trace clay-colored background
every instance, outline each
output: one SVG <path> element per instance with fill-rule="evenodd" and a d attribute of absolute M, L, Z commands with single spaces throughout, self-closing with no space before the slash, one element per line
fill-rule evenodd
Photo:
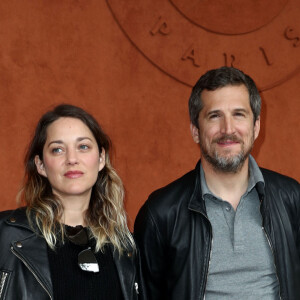
<path fill-rule="evenodd" d="M 169 76 L 148 60 L 126 36 L 116 21 L 107 3 L 103 0 L 83 1 L 33 0 L 27 1 L 9 0 L 0 2 L 0 122 L 1 210 L 10 209 L 16 207 L 15 199 L 23 173 L 23 159 L 25 151 L 39 117 L 55 105 L 63 102 L 78 105 L 92 113 L 102 125 L 111 138 L 115 149 L 113 156 L 114 164 L 126 187 L 126 208 L 128 212 L 131 226 L 139 209 L 151 191 L 168 183 L 194 167 L 199 157 L 199 150 L 190 137 L 187 103 L 191 88 Z M 291 176 L 300 181 L 299 153 L 300 77 L 299 72 L 287 81 L 262 93 L 263 100 L 262 129 L 253 153 L 260 165 Z M 199 76 L 205 70 L 199 69 Z M 299 61 L 294 61 L 295 65 L 299 65 Z"/>

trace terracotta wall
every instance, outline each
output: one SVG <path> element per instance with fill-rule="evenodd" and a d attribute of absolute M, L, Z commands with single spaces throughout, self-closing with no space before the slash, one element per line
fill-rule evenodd
<path fill-rule="evenodd" d="M 192 85 L 202 73 L 208 69 L 226 64 L 238 67 L 253 76 L 262 91 L 263 105 L 261 133 L 253 153 L 260 165 L 291 176 L 300 181 L 299 155 L 300 151 L 299 132 L 300 98 L 300 47 L 299 0 L 283 1 L 246 1 L 242 9 L 236 9 L 239 1 L 208 1 L 191 1 L 187 4 L 182 0 L 146 0 L 142 1 L 126 0 L 73 0 L 33 0 L 29 1 L 5 0 L 0 2 L 0 115 L 0 164 L 1 210 L 16 207 L 15 199 L 23 173 L 23 156 L 37 121 L 43 112 L 62 102 L 78 105 L 94 114 L 112 139 L 115 148 L 113 161 L 126 186 L 127 194 L 126 207 L 132 224 L 138 210 L 151 191 L 164 185 L 194 167 L 199 157 L 199 150 L 190 137 L 187 103 Z"/>

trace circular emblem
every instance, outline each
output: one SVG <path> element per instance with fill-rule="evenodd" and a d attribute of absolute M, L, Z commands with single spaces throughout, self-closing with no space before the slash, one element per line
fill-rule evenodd
<path fill-rule="evenodd" d="M 217 0 L 213 1 L 205 0 L 200 1 L 196 0 L 145 0 L 141 1 L 127 0 L 106 0 L 114 17 L 126 35 L 139 50 L 154 64 L 161 70 L 186 85 L 193 86 L 201 74 L 210 69 L 224 65 L 236 67 L 244 71 L 254 78 L 260 90 L 269 89 L 280 84 L 300 71 L 300 0 L 263 0 L 259 1 L 239 0 Z"/>
<path fill-rule="evenodd" d="M 238 0 L 226 0 L 202 1 L 194 0 L 190 1 L 182 0 L 170 0 L 173 5 L 187 18 L 193 23 L 209 31 L 222 34 L 240 34 L 252 32 L 270 23 L 275 17 L 279 15 L 288 1 L 286 0 L 268 0 L 260 1 Z"/>

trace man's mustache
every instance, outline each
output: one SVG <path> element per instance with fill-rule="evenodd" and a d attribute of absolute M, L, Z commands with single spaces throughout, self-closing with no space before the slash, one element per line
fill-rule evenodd
<path fill-rule="evenodd" d="M 232 134 L 228 135 L 230 134 L 225 134 L 213 140 L 213 142 L 218 143 L 229 142 L 227 141 L 237 142 L 241 143 L 243 141 L 236 136 L 237 135 Z"/>

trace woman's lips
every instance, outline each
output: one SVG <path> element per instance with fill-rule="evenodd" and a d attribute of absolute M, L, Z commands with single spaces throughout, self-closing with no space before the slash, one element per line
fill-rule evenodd
<path fill-rule="evenodd" d="M 84 174 L 83 173 L 82 171 L 77 171 L 77 170 L 75 171 L 69 171 L 64 174 L 64 176 L 71 179 L 75 179 L 80 177 Z"/>

